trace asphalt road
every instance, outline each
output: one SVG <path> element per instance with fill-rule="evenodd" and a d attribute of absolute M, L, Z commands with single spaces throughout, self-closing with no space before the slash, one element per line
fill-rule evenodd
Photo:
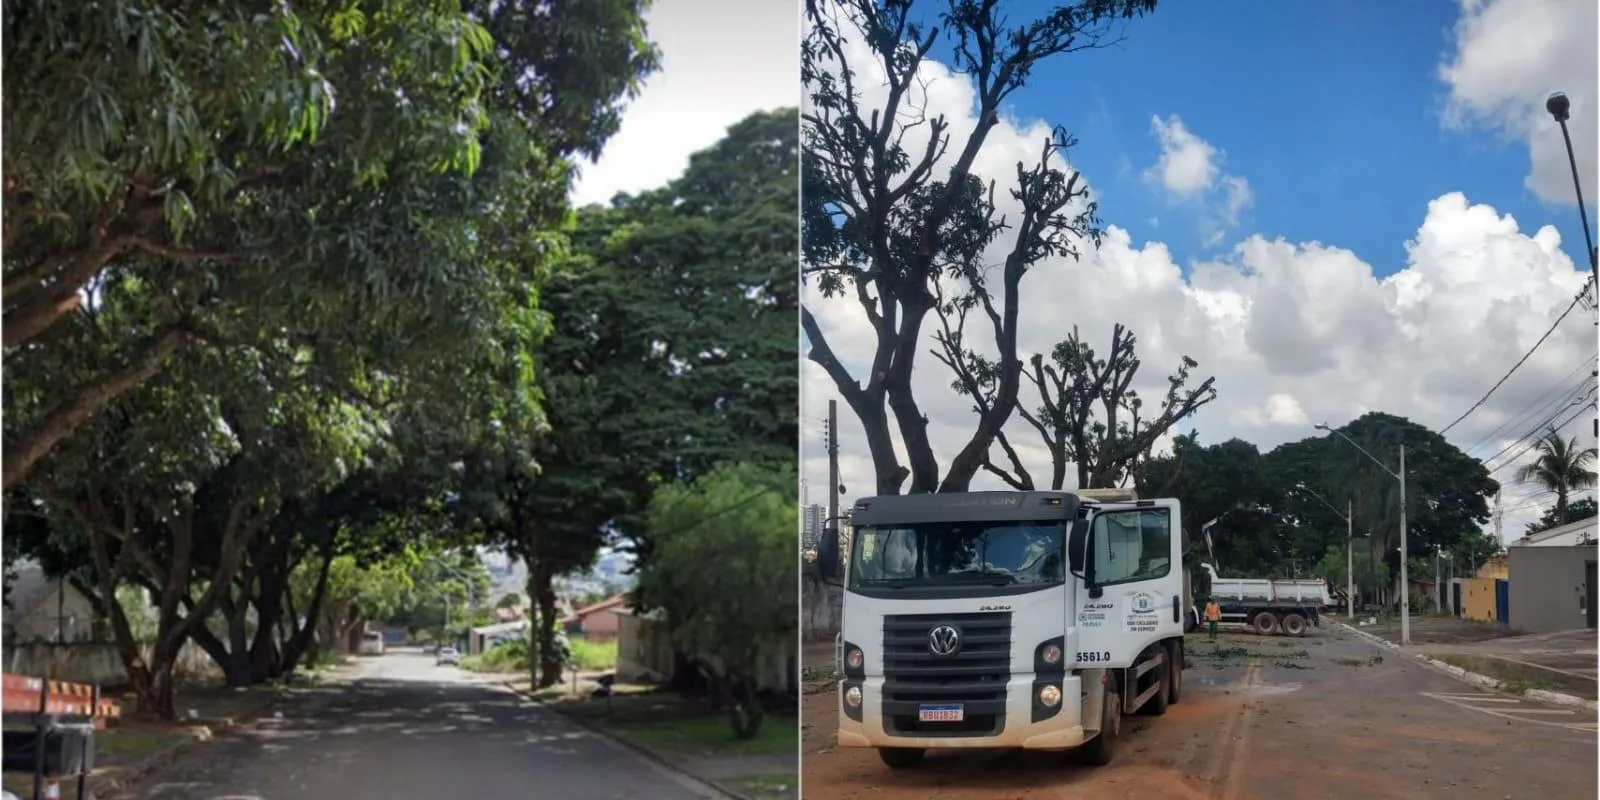
<path fill-rule="evenodd" d="M 144 782 L 132 797 L 153 800 L 395 800 L 402 798 L 558 798 L 562 800 L 690 800 L 724 796 L 660 766 L 494 684 L 450 667 L 435 667 L 432 658 L 413 651 L 393 651 L 383 656 L 362 659 L 349 681 L 296 696 L 284 706 L 282 719 L 268 718 L 249 730 L 219 739 L 189 759 Z"/>
<path fill-rule="evenodd" d="M 1184 698 L 1161 718 L 1127 717 L 1115 762 L 1102 768 L 1074 766 L 1063 755 L 1050 753 L 934 751 L 919 769 L 893 773 L 870 751 L 836 748 L 837 700 L 833 691 L 805 696 L 802 779 L 805 795 L 840 800 L 1042 800 L 1069 797 L 1087 800 L 1158 796 L 1180 800 L 1248 800 L 1252 798 L 1421 798 L 1447 796 L 1552 800 L 1596 798 L 1596 714 L 1479 690 L 1445 673 L 1326 625 L 1301 640 L 1227 633 L 1215 644 L 1190 636 L 1191 667 L 1185 674 Z"/>

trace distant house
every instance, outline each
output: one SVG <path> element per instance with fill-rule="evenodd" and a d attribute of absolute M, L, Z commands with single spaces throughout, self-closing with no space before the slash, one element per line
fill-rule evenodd
<path fill-rule="evenodd" d="M 6 644 L 42 642 L 84 642 L 94 638 L 95 607 L 89 598 L 66 581 L 48 577 L 37 564 L 21 564 L 16 567 L 3 612 L 3 639 Z"/>
<path fill-rule="evenodd" d="M 578 636 L 594 641 L 610 641 L 616 639 L 620 625 L 619 614 L 625 610 L 628 602 L 625 595 L 619 594 L 607 599 L 572 611 L 561 620 L 561 624 L 569 637 Z"/>
<path fill-rule="evenodd" d="M 529 622 L 525 619 L 472 628 L 468 644 L 468 654 L 480 654 L 502 642 L 517 639 L 526 638 L 528 634 Z"/>
<path fill-rule="evenodd" d="M 526 609 L 521 605 L 516 605 L 493 609 L 497 622 L 511 622 L 524 619 L 526 616 Z"/>

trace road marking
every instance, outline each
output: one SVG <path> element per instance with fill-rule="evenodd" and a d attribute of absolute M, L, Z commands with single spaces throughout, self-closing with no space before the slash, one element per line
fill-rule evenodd
<path fill-rule="evenodd" d="M 1576 712 L 1528 706 L 1514 707 L 1510 704 L 1520 706 L 1523 701 L 1494 695 L 1465 695 L 1457 693 L 1442 693 L 1420 692 L 1421 695 L 1468 710 L 1509 720 L 1592 733 L 1598 730 L 1594 722 L 1568 722 L 1540 719 L 1518 714 L 1553 714 L 1573 716 Z M 1501 705 L 1477 705 L 1481 703 Z"/>
<path fill-rule="evenodd" d="M 1484 702 L 1514 704 L 1519 704 L 1523 701 L 1515 699 L 1488 695 L 1476 694 L 1446 693 L 1436 693 L 1431 696 L 1442 699 L 1470 702 Z"/>
<path fill-rule="evenodd" d="M 1233 800 L 1239 796 L 1240 784 L 1244 772 L 1243 763 L 1248 752 L 1248 735 L 1255 705 L 1252 699 L 1253 689 L 1260 686 L 1260 662 L 1258 657 L 1251 661 L 1244 677 L 1241 693 L 1243 697 L 1239 711 L 1225 723 L 1221 740 L 1223 746 L 1219 750 L 1217 762 L 1213 762 L 1213 774 L 1223 769 L 1224 763 L 1217 763 L 1225 760 L 1225 772 L 1219 776 L 1224 781 L 1221 796 L 1224 800 Z"/>

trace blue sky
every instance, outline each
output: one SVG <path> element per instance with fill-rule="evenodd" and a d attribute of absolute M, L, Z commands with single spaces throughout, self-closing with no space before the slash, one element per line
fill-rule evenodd
<path fill-rule="evenodd" d="M 1383 277 L 1405 266 L 1404 242 L 1415 234 L 1430 200 L 1453 190 L 1514 216 L 1525 233 L 1553 223 L 1573 261 L 1585 263 L 1582 232 L 1575 205 L 1547 206 L 1523 186 L 1530 159 L 1526 144 L 1477 127 L 1456 130 L 1442 124 L 1449 88 L 1439 77 L 1439 66 L 1451 53 L 1458 5 L 1447 0 L 1342 0 L 1332 3 L 1249 3 L 1247 15 L 1222 14 L 1211 4 L 1166 1 L 1152 16 L 1126 23 L 1126 41 L 1116 48 L 1050 59 L 1039 67 L 1029 84 L 1012 96 L 1010 115 L 1064 125 L 1081 140 L 1071 157 L 1101 195 L 1103 219 L 1129 230 L 1135 241 L 1160 240 L 1169 245 L 1180 265 L 1216 253 L 1202 241 L 1191 214 L 1176 208 L 1142 174 L 1160 155 L 1150 117 L 1177 115 L 1189 131 L 1226 153 L 1226 172 L 1248 179 L 1256 200 L 1220 249 L 1249 233 L 1349 248 Z M 1010 3 L 1013 21 L 1043 14 L 1048 2 Z M 948 63 L 948 51 L 941 47 L 933 56 Z M 1584 186 L 1590 199 L 1597 187 Z"/>

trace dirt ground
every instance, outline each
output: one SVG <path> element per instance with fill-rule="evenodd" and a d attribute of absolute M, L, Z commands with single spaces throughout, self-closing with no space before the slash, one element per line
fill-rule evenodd
<path fill-rule="evenodd" d="M 835 747 L 837 701 L 828 664 L 811 664 L 803 705 L 802 797 L 826 800 L 1041 800 L 1059 798 L 1091 800 L 1146 796 L 1188 800 L 1246 800 L 1263 797 L 1326 798 L 1430 798 L 1445 794 L 1491 798 L 1588 799 L 1597 795 L 1594 715 L 1482 692 L 1443 673 L 1326 625 L 1301 640 L 1226 632 L 1215 644 L 1191 636 L 1184 698 L 1161 718 L 1127 717 L 1115 762 L 1100 769 L 1073 765 L 1065 754 L 1012 751 L 936 751 L 917 769 L 895 772 L 882 765 L 873 751 Z"/>
<path fill-rule="evenodd" d="M 1464 645 L 1489 642 L 1519 636 L 1520 631 L 1501 624 L 1481 622 L 1446 616 L 1412 614 L 1410 621 L 1411 641 L 1413 645 Z M 1398 643 L 1400 639 L 1400 618 L 1396 615 L 1358 615 L 1353 621 L 1341 615 L 1334 618 L 1340 622 L 1352 625 L 1367 633 Z M 1362 624 L 1367 619 L 1375 619 L 1375 624 L 1368 625 Z"/>

